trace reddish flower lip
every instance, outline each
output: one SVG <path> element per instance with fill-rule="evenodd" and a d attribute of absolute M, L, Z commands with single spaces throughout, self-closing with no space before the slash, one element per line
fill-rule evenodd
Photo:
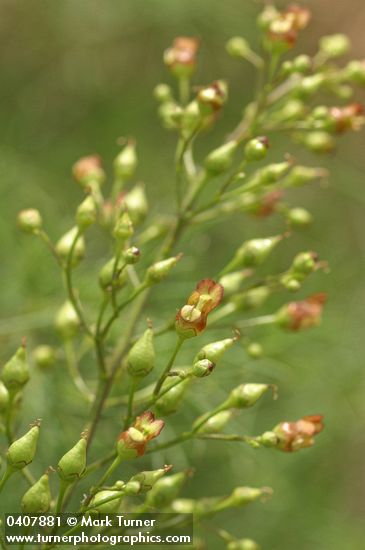
<path fill-rule="evenodd" d="M 206 328 L 208 314 L 219 305 L 222 300 L 224 291 L 223 286 L 210 279 L 202 279 L 197 285 L 194 291 L 189 297 L 185 306 L 178 311 L 176 318 L 176 328 L 182 335 L 191 336 L 197 335 Z"/>

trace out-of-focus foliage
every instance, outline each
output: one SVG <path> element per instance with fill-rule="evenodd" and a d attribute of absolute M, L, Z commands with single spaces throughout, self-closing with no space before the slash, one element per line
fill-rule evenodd
<path fill-rule="evenodd" d="M 253 68 L 234 62 L 223 50 L 228 37 L 241 33 L 255 42 L 254 22 L 257 6 L 249 0 L 174 0 L 124 0 L 120 2 L 109 0 L 61 0 L 47 3 L 34 0 L 4 0 L 0 2 L 1 133 L 0 158 L 1 304 L 0 340 L 4 359 L 26 332 L 33 343 L 41 343 L 64 294 L 52 260 L 38 242 L 19 237 L 14 225 L 18 209 L 36 205 L 42 211 L 53 238 L 68 228 L 82 194 L 70 177 L 70 165 L 83 154 L 98 152 L 109 162 L 116 154 L 115 135 L 136 136 L 140 153 L 139 175 L 157 209 L 171 202 L 174 138 L 160 128 L 152 95 L 153 85 L 168 78 L 161 62 L 162 51 L 176 34 L 198 35 L 202 43 L 200 67 L 194 81 L 198 84 L 222 77 L 229 80 L 231 100 L 216 129 L 205 139 L 204 151 L 216 144 L 216 132 L 229 131 L 253 90 Z M 243 358 L 240 374 L 225 361 L 224 372 L 208 379 L 206 395 L 193 395 L 191 405 L 197 413 L 217 403 L 227 389 L 242 381 L 272 381 L 280 386 L 280 401 L 240 415 L 240 431 L 258 433 L 286 417 L 298 418 L 309 410 L 324 413 L 327 428 L 312 452 L 286 455 L 211 442 L 211 458 L 207 461 L 203 443 L 187 444 L 179 450 L 166 451 L 166 464 L 174 452 L 176 468 L 189 465 L 191 454 L 201 471 L 186 489 L 195 497 L 208 487 L 214 495 L 225 491 L 223 484 L 267 485 L 274 488 L 274 497 L 266 507 L 257 506 L 220 519 L 221 525 L 241 535 L 243 523 L 249 536 L 258 540 L 267 550 L 328 550 L 359 549 L 363 547 L 364 497 L 364 415 L 363 337 L 365 292 L 363 284 L 365 245 L 363 137 L 350 136 L 330 160 L 331 186 L 321 191 L 313 187 L 301 192 L 304 204 L 314 213 L 314 225 L 286 244 L 285 254 L 316 245 L 316 251 L 329 260 L 331 271 L 325 282 L 330 297 L 322 327 L 314 332 L 288 336 L 263 328 L 259 331 L 266 354 L 259 362 Z M 180 284 L 166 283 L 163 296 L 156 293 L 151 314 L 157 321 L 174 299 L 177 306 L 197 279 L 214 274 L 225 258 L 225 241 L 241 223 L 234 218 L 228 227 L 223 222 L 210 236 L 196 235 L 187 253 Z M 47 423 L 43 447 L 53 463 L 84 419 L 75 416 L 73 425 L 65 425 L 62 416 L 55 416 L 55 402 L 61 391 L 72 416 L 74 395 L 60 370 L 50 381 L 46 373 L 36 372 L 28 389 L 27 409 L 23 418 L 53 417 L 53 424 Z M 355 58 L 365 57 L 365 46 L 351 31 L 353 17 L 365 19 L 363 2 L 352 0 L 336 19 L 332 2 L 306 2 L 314 10 L 313 30 L 302 39 L 314 53 L 319 34 L 349 30 L 356 46 Z M 89 256 L 77 276 L 86 297 L 92 301 L 97 289 L 87 279 L 88 271 L 96 269 L 94 258 L 103 251 L 103 243 L 96 237 L 89 244 Z M 247 237 L 274 232 L 278 227 L 275 221 L 250 222 L 244 235 L 237 234 L 237 244 Z M 25 491 L 21 479 L 13 502 Z M 280 250 L 274 261 L 282 268 Z M 159 345 L 161 354 L 168 342 L 163 339 Z M 10 512 L 11 501 L 0 506 Z M 115 437 L 105 429 L 104 438 Z"/>

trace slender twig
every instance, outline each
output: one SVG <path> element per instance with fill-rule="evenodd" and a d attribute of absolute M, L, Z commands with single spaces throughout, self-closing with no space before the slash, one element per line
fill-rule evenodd
<path fill-rule="evenodd" d="M 168 374 L 172 367 L 174 363 L 176 357 L 181 347 L 185 340 L 182 338 L 178 338 L 176 345 L 170 358 L 165 368 L 159 378 L 154 389 L 153 393 L 154 397 L 158 395 L 162 386 L 168 375 Z"/>

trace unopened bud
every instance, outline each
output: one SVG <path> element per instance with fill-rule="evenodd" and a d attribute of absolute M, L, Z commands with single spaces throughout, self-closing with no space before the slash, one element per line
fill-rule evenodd
<path fill-rule="evenodd" d="M 260 550 L 259 546 L 255 541 L 251 539 L 245 538 L 246 539 L 235 540 L 237 541 L 232 541 L 228 543 L 227 550 Z"/>
<path fill-rule="evenodd" d="M 130 479 L 128 483 L 133 482 L 138 482 L 140 486 L 139 492 L 144 493 L 150 491 L 157 481 L 163 477 L 167 473 L 171 470 L 172 466 L 171 465 L 167 465 L 163 468 L 151 471 L 142 471 L 135 475 Z"/>
<path fill-rule="evenodd" d="M 248 162 L 252 162 L 261 160 L 265 158 L 267 154 L 267 151 L 269 146 L 269 142 L 267 137 L 259 137 L 252 139 L 246 144 L 245 149 L 245 157 Z"/>
<path fill-rule="evenodd" d="M 17 218 L 18 227 L 25 233 L 33 233 L 41 229 L 42 225 L 42 218 L 39 211 L 35 209 L 25 209 L 20 211 Z"/>
<path fill-rule="evenodd" d="M 326 295 L 323 293 L 319 293 L 297 302 L 291 302 L 280 308 L 276 315 L 276 323 L 282 328 L 292 331 L 297 331 L 316 326 L 320 323 L 322 312 L 326 299 Z"/>
<path fill-rule="evenodd" d="M 154 508 L 161 509 L 169 505 L 178 495 L 182 487 L 190 475 L 190 471 L 184 471 L 170 476 L 164 477 L 158 480 L 147 495 L 146 500 L 146 505 Z"/>
<path fill-rule="evenodd" d="M 56 244 L 55 248 L 57 253 L 59 257 L 65 261 L 67 261 L 72 250 L 72 255 L 71 264 L 73 267 L 77 265 L 84 256 L 85 254 L 85 242 L 83 236 L 78 234 L 78 227 L 74 227 L 62 236 Z"/>
<path fill-rule="evenodd" d="M 346 54 L 350 50 L 351 44 L 349 39 L 346 35 L 342 34 L 336 34 L 332 35 L 325 36 L 320 39 L 320 52 L 326 55 L 327 58 L 333 58 L 341 56 Z"/>
<path fill-rule="evenodd" d="M 8 390 L 3 382 L 0 379 L 0 413 L 1 413 L 7 409 L 9 401 L 9 394 Z"/>
<path fill-rule="evenodd" d="M 55 349 L 50 346 L 46 345 L 40 345 L 35 348 L 32 353 L 32 357 L 34 362 L 36 366 L 43 369 L 51 367 L 55 363 L 56 357 Z"/>
<path fill-rule="evenodd" d="M 242 384 L 233 390 L 225 403 L 226 408 L 238 408 L 238 409 L 250 407 L 254 405 L 261 397 L 265 393 L 270 389 L 270 385 L 264 384 L 259 384 L 249 383 L 247 384 Z"/>
<path fill-rule="evenodd" d="M 233 272 L 223 276 L 218 282 L 223 286 L 225 295 L 226 296 L 233 294 L 239 291 L 243 282 L 253 274 L 253 270 L 249 269 Z"/>
<path fill-rule="evenodd" d="M 86 465 L 87 445 L 87 441 L 86 437 L 81 437 L 74 447 L 69 450 L 60 460 L 58 464 L 58 473 L 61 480 L 68 483 L 71 483 L 81 478 L 85 471 Z"/>
<path fill-rule="evenodd" d="M 199 48 L 199 42 L 197 38 L 180 36 L 174 39 L 172 46 L 164 52 L 164 63 L 177 78 L 185 77 L 186 78 L 190 77 L 196 69 L 198 46 Z"/>
<path fill-rule="evenodd" d="M 216 364 L 227 350 L 237 341 L 237 337 L 229 338 L 211 343 L 206 345 L 198 352 L 193 361 L 194 363 L 200 360 L 208 360 L 215 364 Z"/>
<path fill-rule="evenodd" d="M 96 219 L 97 212 L 94 199 L 90 194 L 84 200 L 79 206 L 77 210 L 76 217 L 76 221 L 79 228 L 83 230 L 95 223 Z"/>
<path fill-rule="evenodd" d="M 296 91 L 297 96 L 301 99 L 306 100 L 311 97 L 319 91 L 326 81 L 325 75 L 321 73 L 316 73 L 316 74 L 304 77 L 298 85 Z"/>
<path fill-rule="evenodd" d="M 193 499 L 182 498 L 180 499 L 176 499 L 171 503 L 171 507 L 172 511 L 178 514 L 192 514 L 195 512 L 196 506 L 196 501 Z M 194 539 L 194 547 L 193 545 L 194 550 L 196 550 L 196 545 Z M 205 546 L 202 548 L 206 548 Z"/>
<path fill-rule="evenodd" d="M 102 514 L 116 513 L 118 510 L 124 495 L 121 491 L 109 490 L 103 490 L 96 493 L 91 500 L 88 506 L 91 513 L 95 511 Z"/>
<path fill-rule="evenodd" d="M 1 380 L 9 392 L 14 393 L 18 392 L 29 380 L 30 377 L 29 372 L 29 368 L 27 360 L 25 347 L 21 346 L 11 358 L 4 366 L 1 372 Z"/>
<path fill-rule="evenodd" d="M 242 267 L 256 267 L 264 262 L 270 253 L 282 239 L 282 236 L 274 236 L 265 238 L 248 240 L 244 242 L 242 246 L 237 250 L 232 260 L 228 264 L 224 270 L 224 273 L 228 273 Z"/>
<path fill-rule="evenodd" d="M 286 216 L 289 223 L 293 226 L 299 228 L 303 228 L 308 227 L 312 223 L 313 219 L 312 215 L 309 211 L 305 209 L 300 207 L 296 207 L 289 210 Z"/>
<path fill-rule="evenodd" d="M 22 469 L 33 461 L 36 451 L 39 434 L 39 424 L 36 424 L 23 436 L 12 443 L 7 452 L 7 460 L 10 467 L 16 470 Z"/>
<path fill-rule="evenodd" d="M 148 205 L 146 196 L 143 184 L 138 184 L 129 192 L 128 192 L 124 199 L 127 209 L 129 215 L 134 226 L 136 226 L 142 223 L 146 217 L 148 210 Z"/>
<path fill-rule="evenodd" d="M 311 58 L 307 55 L 303 54 L 296 57 L 293 61 L 293 68 L 295 72 L 304 73 L 308 72 L 311 68 L 312 66 L 312 62 Z"/>
<path fill-rule="evenodd" d="M 314 181 L 328 176 L 328 172 L 325 169 L 318 167 L 294 166 L 283 182 L 283 186 L 288 187 L 298 187 Z"/>
<path fill-rule="evenodd" d="M 357 84 L 364 85 L 365 83 L 365 62 L 363 61 L 353 60 L 346 66 L 345 70 L 347 78 L 351 81 Z"/>
<path fill-rule="evenodd" d="M 133 227 L 132 221 L 128 213 L 129 212 L 123 212 L 118 219 L 115 225 L 113 232 L 114 236 L 118 242 L 123 243 L 132 236 L 134 232 Z"/>
<path fill-rule="evenodd" d="M 129 140 L 127 144 L 117 156 L 114 161 L 114 170 L 116 178 L 124 181 L 128 180 L 132 178 L 135 172 L 137 165 L 138 160 L 137 159 L 135 142 L 133 140 Z"/>
<path fill-rule="evenodd" d="M 191 369 L 190 370 L 191 374 L 195 377 L 200 378 L 208 376 L 212 373 L 215 367 L 214 363 L 207 359 L 202 359 L 198 361 L 194 361 L 194 363 Z"/>
<path fill-rule="evenodd" d="M 254 359 L 260 359 L 263 355 L 264 352 L 262 346 L 257 342 L 251 342 L 246 346 L 246 351 L 249 356 L 250 357 Z"/>
<path fill-rule="evenodd" d="M 164 103 L 173 99 L 171 87 L 165 83 L 161 83 L 157 85 L 156 86 L 153 91 L 154 96 L 158 102 L 163 103 Z"/>
<path fill-rule="evenodd" d="M 70 301 L 66 301 L 63 305 L 59 310 L 56 316 L 55 323 L 57 329 L 64 338 L 71 338 L 75 336 L 79 331 L 80 323 L 78 315 Z"/>
<path fill-rule="evenodd" d="M 318 254 L 314 252 L 301 252 L 295 257 L 292 263 L 290 270 L 294 276 L 298 276 L 299 278 L 304 277 L 317 270 L 319 261 Z"/>
<path fill-rule="evenodd" d="M 250 51 L 250 46 L 247 40 L 239 36 L 235 36 L 228 40 L 226 44 L 226 49 L 227 53 L 233 57 L 238 57 L 245 58 Z"/>
<path fill-rule="evenodd" d="M 206 157 L 204 164 L 207 171 L 214 175 L 218 175 L 227 171 L 230 167 L 233 161 L 234 155 L 237 149 L 238 145 L 238 141 L 231 141 L 214 150 Z"/>
<path fill-rule="evenodd" d="M 104 182 L 105 178 L 105 173 L 103 169 L 100 157 L 96 155 L 91 155 L 82 158 L 77 161 L 74 165 L 72 169 L 73 175 L 76 181 L 81 184 L 84 188 L 91 187 L 95 184 L 100 185 Z"/>
<path fill-rule="evenodd" d="M 140 251 L 138 247 L 132 246 L 124 251 L 123 254 L 123 258 L 128 265 L 132 265 L 137 263 L 140 259 Z"/>
<path fill-rule="evenodd" d="M 222 430 L 231 419 L 232 417 L 232 411 L 228 410 L 224 410 L 216 414 L 210 418 L 199 428 L 198 433 L 202 434 L 206 434 L 217 433 L 221 432 Z"/>
<path fill-rule="evenodd" d="M 38 514 L 45 513 L 49 510 L 51 502 L 51 495 L 49 481 L 49 476 L 47 472 L 33 485 L 28 490 L 23 496 L 21 502 L 22 514 Z"/>
<path fill-rule="evenodd" d="M 207 86 L 200 89 L 197 96 L 197 99 L 202 116 L 208 116 L 220 110 L 226 101 L 228 96 L 227 85 L 226 81 L 218 80 Z"/>
<path fill-rule="evenodd" d="M 168 391 L 161 396 L 158 400 L 155 405 L 157 414 L 162 416 L 166 416 L 172 414 L 176 412 L 180 406 L 185 396 L 187 390 L 191 382 L 191 379 L 187 378 L 178 384 L 176 384 L 174 378 L 170 379 L 167 379 L 163 385 L 161 392 Z"/>
<path fill-rule="evenodd" d="M 335 143 L 334 139 L 328 132 L 322 131 L 316 131 L 314 132 L 310 132 L 305 135 L 302 142 L 310 151 L 317 153 L 328 153 L 332 151 L 335 147 Z"/>
<path fill-rule="evenodd" d="M 154 264 L 147 269 L 146 276 L 146 284 L 151 285 L 159 283 L 165 279 L 181 257 L 181 255 L 176 256 L 168 258 L 168 259 L 160 261 Z"/>
<path fill-rule="evenodd" d="M 237 310 L 249 310 L 258 308 L 262 306 L 270 296 L 271 292 L 269 287 L 265 285 L 254 287 L 242 292 L 242 293 L 232 296 L 231 300 Z"/>
<path fill-rule="evenodd" d="M 129 352 L 127 357 L 128 373 L 134 378 L 142 378 L 148 375 L 153 370 L 155 363 L 154 334 L 152 328 L 148 328 L 140 338 L 134 344 Z"/>

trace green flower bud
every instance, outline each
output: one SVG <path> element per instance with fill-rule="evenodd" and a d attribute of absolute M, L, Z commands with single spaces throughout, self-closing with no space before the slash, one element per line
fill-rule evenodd
<path fill-rule="evenodd" d="M 179 106 L 173 101 L 167 101 L 162 104 L 159 108 L 159 115 L 163 123 L 166 128 L 171 129 L 178 127 L 181 121 L 183 114 L 183 109 Z"/>
<path fill-rule="evenodd" d="M 318 266 L 318 255 L 313 252 L 302 252 L 295 256 L 290 269 L 294 276 L 300 277 L 305 277 L 317 270 Z"/>
<path fill-rule="evenodd" d="M 234 305 L 236 310 L 249 310 L 258 308 L 262 306 L 270 296 L 271 292 L 268 286 L 263 285 L 261 286 L 254 287 L 237 295 L 232 296 L 231 300 Z"/>
<path fill-rule="evenodd" d="M 327 153 L 332 151 L 335 147 L 335 141 L 333 137 L 327 132 L 323 131 L 317 131 L 313 132 L 310 132 L 305 135 L 303 139 L 303 144 L 311 151 L 317 153 Z"/>
<path fill-rule="evenodd" d="M 157 401 L 155 406 L 157 414 L 161 416 L 166 416 L 174 413 L 177 411 L 183 400 L 187 390 L 191 382 L 191 379 L 186 379 L 178 384 L 174 385 L 177 382 L 172 378 L 171 380 L 167 379 L 163 385 L 161 391 L 163 392 L 171 386 L 171 389 L 162 395 Z"/>
<path fill-rule="evenodd" d="M 141 483 L 137 481 L 134 481 L 130 480 L 124 485 L 123 490 L 124 494 L 128 496 L 134 496 L 140 493 L 141 491 Z"/>
<path fill-rule="evenodd" d="M 328 171 L 322 168 L 315 168 L 303 166 L 295 166 L 290 172 L 283 182 L 283 187 L 298 187 L 314 181 L 314 180 L 323 178 L 328 176 Z"/>
<path fill-rule="evenodd" d="M 232 418 L 232 411 L 228 410 L 224 410 L 216 414 L 210 418 L 199 428 L 198 433 L 205 434 L 220 433 L 226 425 Z"/>
<path fill-rule="evenodd" d="M 142 223 L 146 217 L 148 212 L 148 206 L 147 199 L 145 193 L 143 184 L 137 184 L 125 197 L 124 199 L 132 224 L 136 226 Z"/>
<path fill-rule="evenodd" d="M 311 68 L 312 66 L 312 62 L 311 58 L 307 55 L 303 54 L 296 57 L 293 61 L 293 68 L 295 72 L 304 73 L 308 72 Z"/>
<path fill-rule="evenodd" d="M 213 175 L 218 175 L 225 172 L 230 168 L 233 161 L 234 155 L 237 149 L 238 145 L 238 141 L 231 141 L 212 151 L 206 158 L 204 162 L 205 168 Z"/>
<path fill-rule="evenodd" d="M 181 514 L 193 514 L 195 511 L 196 505 L 196 501 L 193 499 L 181 498 L 183 499 L 175 499 L 171 504 L 171 510 L 176 513 Z M 195 545 L 194 548 L 195 550 Z"/>
<path fill-rule="evenodd" d="M 226 44 L 226 50 L 229 55 L 233 57 L 238 57 L 245 58 L 248 53 L 249 53 L 251 49 L 249 44 L 247 40 L 239 36 L 235 36 L 228 40 Z"/>
<path fill-rule="evenodd" d="M 273 5 L 269 4 L 265 6 L 263 10 L 259 15 L 257 20 L 257 24 L 260 29 L 265 30 L 269 29 L 270 26 L 272 22 L 276 20 L 279 16 L 280 15 L 278 11 Z"/>
<path fill-rule="evenodd" d="M 118 289 L 122 288 L 125 284 L 127 279 L 127 274 L 125 270 L 122 271 L 123 263 L 119 262 L 115 270 L 115 263 L 116 259 L 113 257 L 102 267 L 99 273 L 99 283 L 102 289 L 106 290 L 111 287 L 113 282 L 114 287 Z M 114 280 L 113 279 L 113 274 L 115 275 Z"/>
<path fill-rule="evenodd" d="M 147 506 L 159 509 L 165 508 L 167 506 L 177 497 L 182 487 L 190 475 L 190 471 L 185 471 L 166 477 L 164 477 L 157 481 L 148 494 L 145 501 Z"/>
<path fill-rule="evenodd" d="M 130 350 L 127 357 L 128 373 L 135 378 L 142 378 L 148 375 L 153 370 L 155 363 L 154 334 L 152 328 L 148 328 L 140 338 L 135 343 Z"/>
<path fill-rule="evenodd" d="M 132 178 L 134 174 L 137 167 L 137 159 L 135 142 L 133 140 L 129 140 L 127 144 L 117 156 L 114 161 L 114 171 L 116 178 L 124 181 Z"/>
<path fill-rule="evenodd" d="M 124 251 L 123 254 L 123 258 L 128 265 L 132 265 L 137 263 L 140 259 L 140 251 L 138 247 L 132 246 Z"/>
<path fill-rule="evenodd" d="M 233 390 L 225 403 L 226 408 L 236 408 L 240 409 L 249 407 L 253 406 L 270 387 L 270 385 L 266 384 L 250 384 L 242 384 Z"/>
<path fill-rule="evenodd" d="M 245 269 L 247 270 L 243 270 L 230 273 L 220 278 L 219 282 L 223 287 L 225 296 L 233 294 L 239 291 L 243 282 L 253 274 L 253 270 L 249 269 Z"/>
<path fill-rule="evenodd" d="M 277 435 L 272 431 L 269 431 L 265 432 L 256 438 L 259 444 L 263 445 L 263 446 L 271 448 L 273 447 L 277 447 L 278 443 L 278 435 Z"/>
<path fill-rule="evenodd" d="M 86 229 L 86 228 L 95 223 L 96 219 L 97 213 L 95 202 L 93 197 L 89 194 L 79 206 L 76 213 L 76 220 L 78 227 L 82 230 Z"/>
<path fill-rule="evenodd" d="M 30 377 L 29 372 L 29 368 L 27 360 L 25 347 L 21 346 L 11 358 L 4 366 L 1 372 L 1 379 L 3 383 L 9 392 L 17 392 L 28 382 Z"/>
<path fill-rule="evenodd" d="M 248 162 L 252 162 L 261 160 L 265 158 L 267 154 L 267 151 L 269 146 L 269 142 L 267 137 L 260 137 L 249 140 L 245 147 L 245 157 Z"/>
<path fill-rule="evenodd" d="M 30 514 L 45 513 L 49 510 L 51 502 L 51 495 L 49 481 L 49 476 L 47 472 L 33 485 L 28 490 L 23 496 L 21 502 L 22 514 Z"/>
<path fill-rule="evenodd" d="M 353 82 L 357 84 L 364 85 L 365 83 L 365 65 L 364 61 L 353 60 L 347 65 L 345 69 L 345 73 L 348 79 Z"/>
<path fill-rule="evenodd" d="M 200 112 L 203 117 L 208 117 L 213 114 L 220 110 L 226 101 L 228 96 L 228 91 L 227 82 L 219 80 L 205 87 L 200 89 L 197 95 L 197 99 L 199 106 Z"/>
<path fill-rule="evenodd" d="M 39 211 L 35 209 L 25 209 L 20 211 L 17 218 L 17 222 L 18 226 L 23 232 L 28 233 L 33 233 L 41 229 L 42 225 L 42 218 Z"/>
<path fill-rule="evenodd" d="M 86 437 L 82 436 L 75 446 L 68 451 L 60 460 L 58 464 L 58 474 L 61 480 L 68 483 L 71 483 L 81 478 L 85 471 L 87 454 L 87 441 Z"/>
<path fill-rule="evenodd" d="M 95 188 L 95 184 L 98 188 L 98 186 L 102 185 L 105 179 L 105 173 L 102 167 L 102 163 L 100 157 L 97 155 L 92 155 L 83 157 L 77 161 L 74 165 L 72 169 L 73 175 L 76 181 L 82 185 L 85 189 L 90 188 Z"/>
<path fill-rule="evenodd" d="M 138 482 L 140 486 L 139 491 L 140 493 L 144 493 L 150 491 L 155 484 L 159 480 L 167 473 L 171 470 L 172 466 L 170 465 L 165 465 L 164 468 L 159 469 L 151 471 L 144 471 L 140 472 L 132 477 L 127 484 L 133 482 Z"/>
<path fill-rule="evenodd" d="M 190 133 L 194 131 L 199 123 L 202 119 L 202 115 L 201 110 L 199 104 L 197 100 L 193 100 L 185 107 L 181 121 L 181 126 L 185 131 Z"/>
<path fill-rule="evenodd" d="M 245 538 L 246 539 L 241 539 L 236 541 L 232 541 L 228 543 L 227 550 L 260 550 L 259 546 L 255 541 L 251 539 Z"/>
<path fill-rule="evenodd" d="M 107 490 L 102 490 L 97 493 L 91 500 L 88 506 L 91 513 L 96 512 L 104 514 L 112 513 L 116 513 L 120 506 L 122 499 L 124 495 L 121 491 Z M 107 500 L 112 499 L 107 502 L 102 502 Z"/>
<path fill-rule="evenodd" d="M 113 230 L 113 234 L 117 241 L 123 243 L 133 235 L 134 231 L 132 222 L 128 212 L 123 212 L 117 221 Z"/>
<path fill-rule="evenodd" d="M 7 452 L 7 460 L 8 464 L 12 469 L 17 470 L 22 469 L 33 461 L 36 451 L 39 434 L 39 423 L 31 428 L 26 434 L 12 443 Z"/>
<path fill-rule="evenodd" d="M 1 413 L 6 410 L 9 402 L 9 393 L 6 387 L 2 381 L 0 379 L 0 413 Z"/>
<path fill-rule="evenodd" d="M 223 272 L 225 274 L 233 271 L 241 267 L 256 267 L 263 263 L 274 248 L 282 240 L 283 236 L 274 236 L 265 238 L 248 240 L 244 242 L 242 246 L 237 250 L 233 258 L 226 267 Z"/>
<path fill-rule="evenodd" d="M 258 359 L 262 357 L 264 352 L 262 347 L 260 343 L 255 342 L 251 342 L 246 346 L 246 351 L 249 356 L 254 359 Z"/>
<path fill-rule="evenodd" d="M 79 330 L 80 322 L 77 313 L 74 308 L 70 301 L 66 301 L 63 305 L 59 310 L 56 316 L 55 323 L 57 329 L 64 338 L 72 338 L 77 334 Z"/>
<path fill-rule="evenodd" d="M 179 256 L 169 258 L 165 260 L 160 261 L 154 264 L 147 269 L 145 281 L 146 281 L 146 284 L 151 285 L 156 284 L 164 280 L 169 274 L 172 269 L 183 255 L 177 255 Z"/>
<path fill-rule="evenodd" d="M 205 377 L 211 374 L 215 367 L 214 363 L 207 359 L 201 359 L 203 360 L 196 361 L 193 365 L 189 372 L 191 372 L 192 376 L 199 378 L 204 377 Z"/>
<path fill-rule="evenodd" d="M 221 503 L 226 505 L 223 507 L 240 507 L 255 501 L 261 498 L 272 494 L 272 490 L 268 488 L 262 488 L 240 487 L 236 487 L 231 494 L 226 500 Z"/>
<path fill-rule="evenodd" d="M 71 264 L 73 267 L 77 265 L 82 258 L 84 257 L 85 253 L 85 242 L 83 236 L 79 236 L 75 245 L 74 244 L 75 239 L 78 232 L 78 227 L 73 227 L 72 229 L 62 236 L 56 244 L 55 248 L 58 255 L 61 259 L 66 261 L 68 258 L 72 248 L 73 247 L 72 259 Z"/>
<path fill-rule="evenodd" d="M 304 102 L 298 99 L 292 99 L 287 101 L 286 101 L 282 108 L 278 109 L 272 116 L 275 121 L 282 122 L 287 122 L 294 121 L 300 119 L 304 117 L 306 112 L 306 106 Z"/>
<path fill-rule="evenodd" d="M 342 34 L 336 34 L 332 35 L 325 36 L 320 39 L 320 52 L 324 54 L 328 58 L 333 58 L 341 56 L 346 54 L 350 50 L 351 44 L 349 39 L 346 35 Z"/>
<path fill-rule="evenodd" d="M 316 73 L 316 74 L 304 77 L 300 83 L 299 83 L 296 91 L 299 98 L 303 99 L 307 99 L 314 95 L 314 94 L 318 92 L 325 82 L 326 78 L 324 74 L 320 73 Z"/>
<path fill-rule="evenodd" d="M 153 91 L 153 94 L 156 100 L 161 103 L 167 103 L 165 102 L 170 101 L 173 99 L 171 87 L 165 83 L 161 83 L 157 85 L 156 86 Z"/>
<path fill-rule="evenodd" d="M 309 226 L 313 222 L 313 218 L 310 212 L 306 209 L 299 207 L 290 209 L 287 213 L 287 219 L 290 224 L 296 227 L 300 228 Z"/>
<path fill-rule="evenodd" d="M 47 368 L 52 367 L 56 360 L 56 354 L 55 350 L 51 346 L 45 345 L 40 345 L 33 350 L 32 355 L 33 360 L 37 367 L 42 368 Z"/>
<path fill-rule="evenodd" d="M 215 364 L 218 362 L 225 352 L 227 350 L 237 341 L 237 337 L 229 338 L 211 343 L 206 345 L 198 352 L 193 361 L 195 363 L 200 360 L 208 359 L 210 361 Z"/>

